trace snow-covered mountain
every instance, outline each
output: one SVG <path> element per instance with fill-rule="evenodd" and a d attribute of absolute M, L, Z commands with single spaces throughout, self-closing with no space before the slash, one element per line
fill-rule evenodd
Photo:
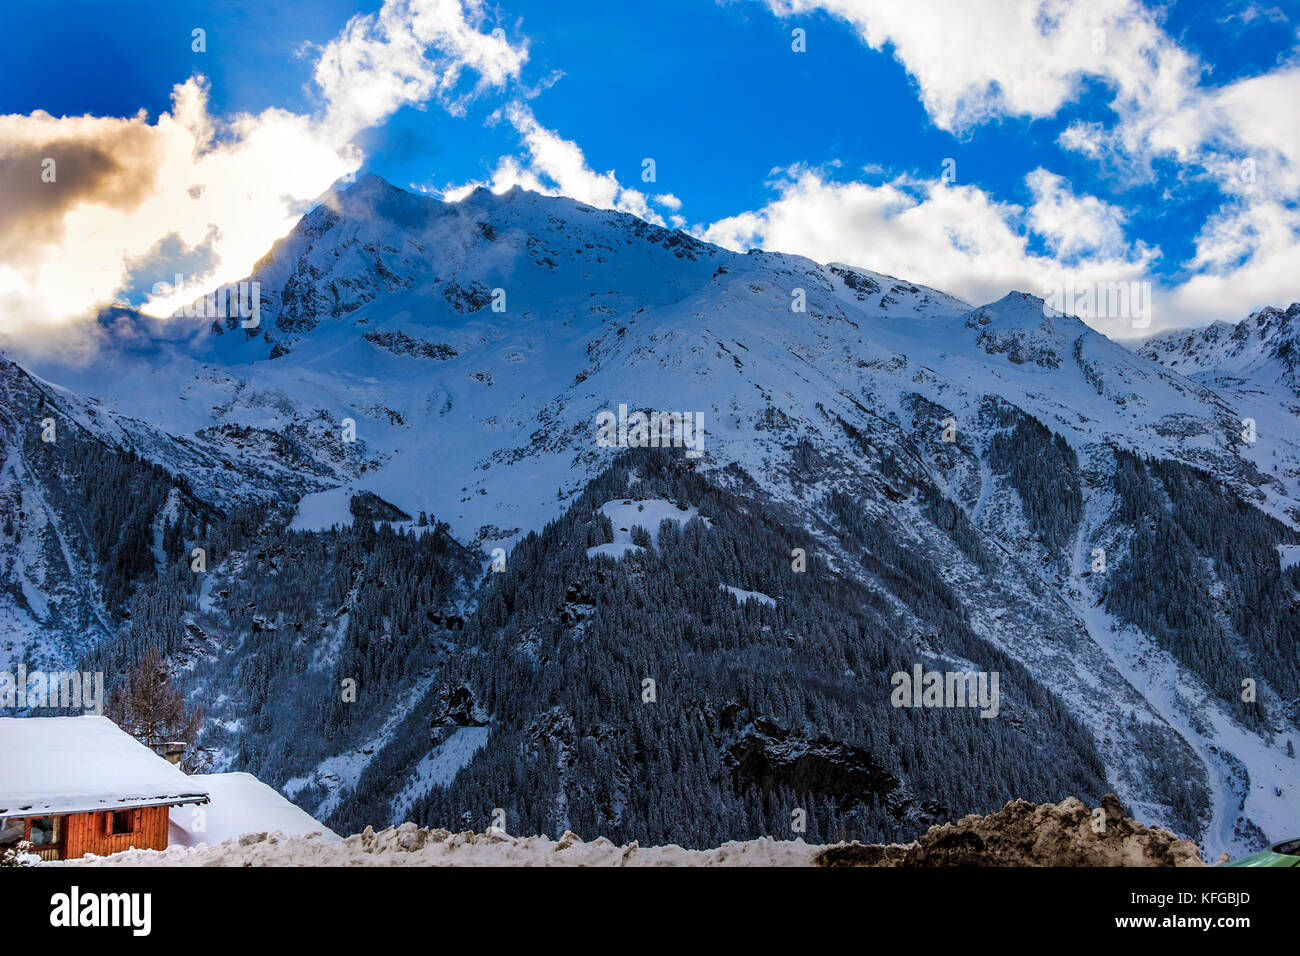
<path fill-rule="evenodd" d="M 1217 322 L 1202 328 L 1164 333 L 1142 342 L 1139 353 L 1184 374 L 1220 388 L 1231 389 L 1249 384 L 1260 386 L 1281 384 L 1300 396 L 1300 303 L 1292 303 L 1286 310 L 1269 307 L 1252 314 L 1238 323 Z"/>
<path fill-rule="evenodd" d="M 711 628 L 724 598 L 755 674 L 788 670 L 839 699 L 889 697 L 844 633 L 888 633 L 888 657 L 984 671 L 995 657 L 1024 667 L 988 745 L 1009 755 L 1022 737 L 1064 764 L 1050 735 L 1081 733 L 1099 768 L 1064 772 L 1058 785 L 1091 786 L 1098 773 L 1140 817 L 1198 836 L 1211 854 L 1282 835 L 1297 797 L 1295 653 L 1300 586 L 1286 558 L 1300 542 L 1300 430 L 1277 388 L 1295 385 L 1295 307 L 1149 343 L 1136 354 L 1021 292 L 975 308 L 944 293 L 860 268 L 759 251 L 741 256 L 626 215 L 518 190 L 443 203 L 369 177 L 330 194 L 257 264 L 259 325 L 245 329 L 238 314 L 155 321 L 121 309 L 103 315 L 93 365 L 13 352 L 39 379 L 9 363 L 5 399 L 5 495 L 48 487 L 30 469 L 39 400 L 53 401 L 99 441 L 171 475 L 192 503 L 155 526 L 189 549 L 207 529 L 253 507 L 177 617 L 173 647 L 218 721 L 211 740 L 230 766 L 257 768 L 315 813 L 435 814 L 483 800 L 514 752 L 548 763 L 511 810 L 546 827 L 588 818 L 612 836 L 635 821 L 635 775 L 628 761 L 595 774 L 589 765 L 632 718 L 577 699 L 506 704 L 482 660 L 547 661 L 554 632 L 590 651 L 616 632 L 636 659 L 645 636 L 600 594 L 627 575 L 649 591 L 683 586 L 671 527 L 714 541 L 691 564 L 709 598 L 680 597 L 681 613 Z M 842 776 L 817 767 L 853 765 L 898 820 L 925 817 L 927 800 L 992 800 L 872 751 L 858 716 L 815 718 L 821 704 L 774 719 L 774 704 L 721 699 L 698 690 L 717 754 L 700 756 L 700 774 L 728 793 L 822 794 L 829 787 L 849 818 Z M 81 653 L 90 641 L 35 600 L 51 564 L 23 541 L 68 522 L 58 505 L 20 516 L 24 538 L 0 542 L 11 657 L 27 646 Z M 327 694 L 329 679 L 400 656 L 366 718 L 323 717 L 328 734 L 288 710 L 250 712 L 251 675 L 271 681 L 289 649 Z M 602 442 L 602 423 L 641 412 L 675 413 L 702 426 L 664 467 Z M 379 593 L 393 547 L 415 564 L 441 567 L 417 636 Z M 385 519 L 424 543 L 372 542 L 355 518 Z M 64 561 L 59 579 L 109 617 L 85 573 Z M 803 587 L 834 586 L 836 615 L 822 620 Z M 264 764 L 271 742 L 298 734 L 323 739 Z M 742 836 L 669 821 L 654 837 Z M 809 578 L 788 575 L 794 539 L 809 553 Z M 1245 677 L 1256 681 L 1260 703 L 1244 708 L 1236 691 Z M 1004 755 L 994 783 L 1011 788 L 1014 762 Z M 508 553 L 502 575 L 487 570 L 495 548 Z M 447 528 L 424 535 L 421 513 Z M 762 556 L 732 544 L 770 542 Z"/>

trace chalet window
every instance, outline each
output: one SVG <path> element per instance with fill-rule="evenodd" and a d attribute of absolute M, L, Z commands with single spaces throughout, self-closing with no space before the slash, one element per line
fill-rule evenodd
<path fill-rule="evenodd" d="M 135 832 L 135 811 L 116 811 L 109 814 L 109 835 L 115 835 L 129 834 Z"/>
<path fill-rule="evenodd" d="M 40 817 L 31 819 L 30 824 L 29 839 L 33 846 L 38 846 L 59 843 L 61 838 L 61 817 Z"/>
<path fill-rule="evenodd" d="M 10 845 L 25 838 L 25 818 L 19 817 L 11 817 L 0 822 L 0 846 Z"/>

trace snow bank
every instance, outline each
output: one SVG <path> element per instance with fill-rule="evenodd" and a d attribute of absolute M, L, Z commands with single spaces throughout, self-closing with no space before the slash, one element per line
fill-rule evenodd
<path fill-rule="evenodd" d="M 484 834 L 422 829 L 410 822 L 378 832 L 371 829 L 336 843 L 318 836 L 288 837 L 278 833 L 249 835 L 214 846 L 189 849 L 174 846 L 164 851 L 133 850 L 111 856 L 44 865 L 141 866 L 847 866 L 1203 866 L 1195 844 L 1158 827 L 1149 828 L 1125 816 L 1117 797 L 1108 793 L 1094 811 L 1072 796 L 1055 805 L 1012 801 L 988 816 L 970 815 L 953 824 L 932 827 L 918 841 L 903 845 L 834 844 L 826 846 L 765 838 L 727 843 L 708 850 L 687 850 L 674 845 L 641 847 L 635 842 L 622 846 L 600 837 L 588 843 L 567 830 L 558 841 L 545 836 L 517 837 L 491 832 Z"/>
<path fill-rule="evenodd" d="M 106 857 L 93 857 L 49 865 L 72 866 L 612 866 L 809 866 L 823 847 L 792 841 L 779 841 L 768 838 L 726 844 L 711 850 L 692 851 L 673 845 L 656 847 L 620 846 L 600 837 L 588 843 L 567 831 L 558 841 L 542 836 L 519 838 L 505 835 L 425 830 L 410 823 L 376 832 L 369 828 L 361 834 L 333 843 L 316 836 L 286 837 L 282 834 L 252 834 L 214 846 L 191 849 L 173 846 L 164 851 L 133 850 Z"/>
<path fill-rule="evenodd" d="M 277 831 L 289 836 L 303 836 L 317 832 L 328 842 L 338 842 L 338 835 L 288 800 L 276 790 L 246 772 L 192 775 L 190 779 L 210 794 L 210 804 L 199 807 L 173 807 L 169 812 L 169 838 L 171 843 L 186 847 L 194 847 L 202 844 L 215 845 L 250 832 Z"/>
<path fill-rule="evenodd" d="M 932 827 L 917 841 L 906 845 L 876 846 L 853 843 L 829 847 L 816 860 L 821 866 L 888 866 L 893 867 L 1012 866 L 1192 867 L 1205 865 L 1195 844 L 1161 827 L 1148 827 L 1125 816 L 1122 805 L 1113 793 L 1102 797 L 1100 807 L 1091 810 L 1074 796 L 1057 803 L 1033 804 L 1022 800 L 1010 801 L 1000 810 L 986 816 L 971 814 L 957 822 Z"/>

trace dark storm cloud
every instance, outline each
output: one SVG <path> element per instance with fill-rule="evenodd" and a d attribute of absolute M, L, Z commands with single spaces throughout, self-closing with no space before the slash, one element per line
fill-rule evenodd
<path fill-rule="evenodd" d="M 161 148 L 156 129 L 132 120 L 67 119 L 59 121 L 61 135 L 44 140 L 37 138 L 17 142 L 3 134 L 14 128 L 3 120 L 22 119 L 17 117 L 0 118 L 0 260 L 17 264 L 40 257 L 42 246 L 59 243 L 63 239 L 67 212 L 85 203 L 131 212 L 153 192 Z M 52 181 L 45 181 L 50 177 L 48 160 L 53 160 Z M 73 136 L 64 124 L 71 124 Z"/>

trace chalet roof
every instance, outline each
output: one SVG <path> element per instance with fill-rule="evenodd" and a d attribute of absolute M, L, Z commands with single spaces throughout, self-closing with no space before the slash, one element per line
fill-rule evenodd
<path fill-rule="evenodd" d="M 337 842 L 340 838 L 330 829 L 284 797 L 281 793 L 246 772 L 215 773 L 190 777 L 210 793 L 210 803 L 203 807 L 173 807 L 170 811 L 170 843 L 184 846 L 213 845 L 245 834 L 277 831 L 289 837 L 321 832 L 325 842 Z"/>
<path fill-rule="evenodd" d="M 0 718 L 0 817 L 85 812 L 151 806 L 207 802 L 208 794 L 199 777 L 190 777 L 125 732 L 109 719 L 98 715 L 42 718 Z"/>

